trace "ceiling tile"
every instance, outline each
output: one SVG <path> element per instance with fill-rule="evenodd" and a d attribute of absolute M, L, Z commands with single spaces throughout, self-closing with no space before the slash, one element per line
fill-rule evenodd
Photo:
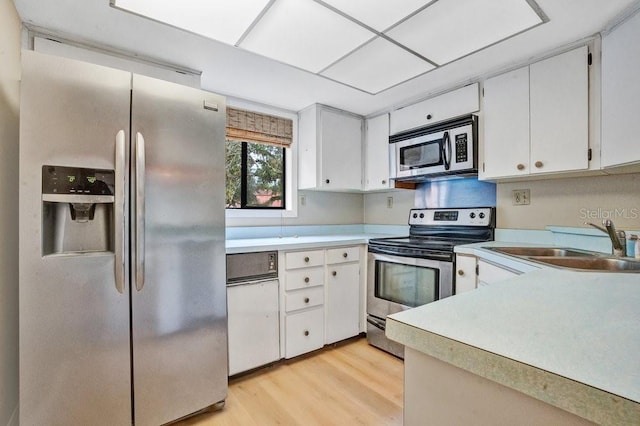
<path fill-rule="evenodd" d="M 146 0 L 112 0 L 114 6 L 188 31 L 197 34 L 229 44 L 234 45 L 267 5 L 270 0 L 240 0 L 226 1 L 194 0 L 168 1 Z"/>
<path fill-rule="evenodd" d="M 401 1 L 375 0 L 321 0 L 325 3 L 337 9 L 376 30 L 382 32 L 433 0 L 405 0 Z"/>
<path fill-rule="evenodd" d="M 430 70 L 434 68 L 432 65 L 383 38 L 379 37 L 352 53 L 321 73 L 321 75 L 373 94 L 405 81 Z"/>
<path fill-rule="evenodd" d="M 440 65 L 447 63 L 488 46 L 541 23 L 541 19 L 526 0 L 440 0 L 386 33 L 391 38 Z"/>
<path fill-rule="evenodd" d="M 375 36 L 372 32 L 360 26 L 329 9 L 311 0 L 277 0 L 238 46 L 242 48 L 312 72 L 317 73 Z"/>

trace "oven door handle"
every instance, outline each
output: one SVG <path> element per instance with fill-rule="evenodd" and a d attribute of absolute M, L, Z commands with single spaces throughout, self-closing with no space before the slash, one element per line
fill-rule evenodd
<path fill-rule="evenodd" d="M 368 250 L 369 253 L 380 254 L 399 257 L 416 258 L 420 258 L 430 260 L 449 262 L 451 261 L 451 254 L 430 253 L 426 256 L 414 254 L 403 254 L 399 253 L 396 249 L 391 248 L 387 249 L 388 248 L 375 247 L 369 246 Z"/>
<path fill-rule="evenodd" d="M 386 327 L 386 321 L 382 319 L 374 318 L 376 317 L 367 316 L 367 323 L 368 323 L 379 329 L 383 331 L 385 331 Z"/>

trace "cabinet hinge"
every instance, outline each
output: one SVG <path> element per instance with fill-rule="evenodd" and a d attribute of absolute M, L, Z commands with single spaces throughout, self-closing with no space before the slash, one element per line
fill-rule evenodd
<path fill-rule="evenodd" d="M 590 147 L 588 150 L 588 161 L 591 161 L 592 159 L 592 150 Z"/>
<path fill-rule="evenodd" d="M 483 174 L 485 171 L 485 164 L 483 161 L 482 168 Z"/>
<path fill-rule="evenodd" d="M 475 271 L 476 276 L 480 275 L 479 274 L 479 264 L 476 264 Z"/>
<path fill-rule="evenodd" d="M 592 53 L 588 53 L 588 65 L 592 65 Z"/>

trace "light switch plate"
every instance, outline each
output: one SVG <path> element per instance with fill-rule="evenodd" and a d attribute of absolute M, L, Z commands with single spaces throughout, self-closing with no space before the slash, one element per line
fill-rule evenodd
<path fill-rule="evenodd" d="M 530 203 L 530 190 L 528 189 L 519 189 L 515 190 L 512 190 L 512 193 L 513 205 L 529 205 Z"/>
<path fill-rule="evenodd" d="M 387 208 L 393 208 L 393 197 L 387 197 Z"/>

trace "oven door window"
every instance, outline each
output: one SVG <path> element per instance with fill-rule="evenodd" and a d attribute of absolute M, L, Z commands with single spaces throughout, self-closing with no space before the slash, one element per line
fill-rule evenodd
<path fill-rule="evenodd" d="M 400 168 L 403 171 L 442 165 L 444 164 L 442 145 L 443 141 L 442 139 L 438 139 L 422 143 L 399 148 Z"/>
<path fill-rule="evenodd" d="M 420 306 L 438 300 L 439 290 L 439 269 L 381 261 L 376 261 L 375 268 L 375 297 L 411 307 Z"/>

